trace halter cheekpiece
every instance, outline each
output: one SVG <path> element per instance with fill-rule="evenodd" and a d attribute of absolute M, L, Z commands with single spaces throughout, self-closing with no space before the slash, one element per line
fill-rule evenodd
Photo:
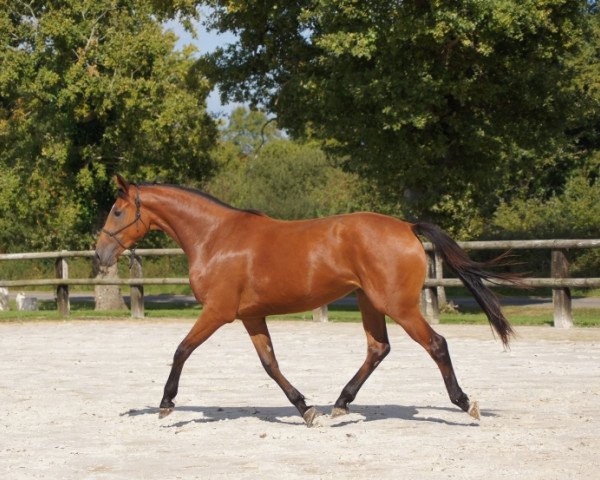
<path fill-rule="evenodd" d="M 141 222 L 144 227 L 149 230 L 148 226 L 145 223 L 141 217 L 141 204 L 139 187 L 136 184 L 136 191 L 135 202 L 136 210 L 134 218 L 132 221 L 115 231 L 110 231 L 104 228 L 101 229 L 101 231 L 114 240 L 121 247 L 125 250 L 128 249 L 119 239 L 117 236 L 120 233 L 133 225 L 136 225 L 136 230 L 140 231 L 137 222 Z M 128 247 L 131 253 L 130 260 L 130 268 L 131 268 L 135 254 L 135 247 Z"/>

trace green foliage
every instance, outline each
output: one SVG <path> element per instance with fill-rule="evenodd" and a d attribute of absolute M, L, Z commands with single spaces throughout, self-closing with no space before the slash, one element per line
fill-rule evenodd
<path fill-rule="evenodd" d="M 222 132 L 222 140 L 215 152 L 216 162 L 219 167 L 218 172 L 206 186 L 207 190 L 219 198 L 236 206 L 257 209 L 277 218 L 290 219 L 307 218 L 357 210 L 366 208 L 368 196 L 363 182 L 355 175 L 343 171 L 330 160 L 317 145 L 292 141 L 284 138 L 274 122 L 269 122 L 265 114 L 259 111 L 249 111 L 240 107 L 232 113 L 229 123 Z"/>
<path fill-rule="evenodd" d="M 0 311 L 0 322 L 58 320 L 62 321 L 69 320 L 77 321 L 85 319 L 110 318 L 131 318 L 129 310 L 105 311 L 96 311 L 92 302 L 80 302 L 73 299 L 71 303 L 71 317 L 61 317 L 56 310 L 55 301 L 41 301 L 40 310 L 32 312 L 16 311 L 15 306 L 11 304 L 11 311 Z M 153 303 L 147 302 L 145 306 L 145 317 L 150 318 L 197 318 L 202 309 L 196 304 L 185 305 L 177 302 L 167 303 Z M 524 307 L 508 307 L 504 309 L 512 324 L 516 326 L 530 325 L 534 326 L 553 325 L 553 315 L 551 310 L 547 309 Z M 484 313 L 456 313 L 441 315 L 441 324 L 467 324 L 490 325 Z M 600 317 L 597 309 L 575 309 L 574 314 L 575 327 L 600 327 Z M 361 317 L 357 310 L 342 310 L 332 307 L 328 311 L 329 321 L 334 322 L 361 322 Z M 270 321 L 282 321 L 299 320 L 312 321 L 312 312 L 302 312 L 295 314 L 281 315 L 270 318 Z M 394 323 L 388 319 L 388 323 Z"/>
<path fill-rule="evenodd" d="M 233 110 L 229 116 L 227 128 L 222 130 L 221 135 L 223 141 L 231 144 L 244 155 L 249 155 L 255 152 L 265 144 L 277 138 L 283 138 L 282 132 L 278 130 L 275 123 L 267 118 L 263 111 L 255 110 L 249 110 L 244 107 L 238 107 Z"/>
<path fill-rule="evenodd" d="M 175 35 L 164 32 L 155 17 L 151 2 L 141 1 L 85 0 L 54 2 L 22 2 L 15 0 L 0 0 L 0 143 L 0 181 L 3 187 L 0 196 L 0 251 L 65 248 L 88 248 L 114 197 L 110 177 L 116 172 L 141 180 L 157 178 L 184 183 L 199 182 L 211 172 L 212 164 L 209 153 L 216 136 L 215 122 L 206 114 L 205 99 L 211 86 L 195 67 L 191 49 L 175 53 Z"/>
<path fill-rule="evenodd" d="M 251 101 L 276 115 L 279 125 L 295 137 L 307 135 L 321 140 L 329 149 L 348 158 L 347 167 L 375 181 L 391 203 L 402 203 L 408 215 L 429 218 L 463 235 L 480 233 L 483 219 L 490 215 L 501 198 L 535 171 L 543 171 L 548 158 L 567 141 L 564 130 L 576 127 L 581 102 L 572 84 L 575 74 L 572 58 L 582 46 L 588 4 L 584 0 L 406 1 L 331 1 L 267 2 L 215 0 L 206 3 L 215 8 L 215 15 L 208 20 L 215 29 L 238 32 L 240 41 L 212 55 L 212 76 L 229 99 Z M 465 207 L 473 211 L 473 218 L 464 218 Z"/>
<path fill-rule="evenodd" d="M 600 183 L 599 179 L 591 180 L 584 174 L 578 174 L 567 181 L 564 193 L 553 196 L 547 200 L 532 198 L 515 200 L 510 204 L 502 203 L 495 214 L 493 223 L 506 236 L 510 236 L 514 238 L 597 238 L 600 231 Z"/>
<path fill-rule="evenodd" d="M 581 0 L 512 0 L 308 1 L 152 0 L 132 1 L 96 0 L 33 2 L 0 0 L 0 251 L 88 247 L 114 197 L 110 178 L 116 171 L 136 180 L 160 180 L 196 186 L 207 184 L 212 193 L 235 205 L 260 209 L 280 218 L 296 218 L 365 209 L 438 222 L 459 239 L 481 235 L 526 236 L 597 236 L 600 127 L 600 18 L 596 2 Z M 200 15 L 199 5 L 212 8 L 205 22 L 218 30 L 235 32 L 239 41 L 198 62 L 191 47 L 175 53 L 175 35 L 164 32 L 159 22 L 177 16 L 189 30 Z M 215 82 L 228 98 L 262 106 L 270 116 L 254 110 L 234 110 L 215 149 L 218 133 L 215 123 L 206 113 L 205 98 Z M 153 236 L 146 241 L 154 245 L 164 243 L 164 237 Z"/>
<path fill-rule="evenodd" d="M 585 39 L 577 53 L 566 58 L 566 65 L 574 74 L 573 81 L 565 86 L 573 95 L 575 116 L 565 126 L 565 137 L 567 142 L 545 155 L 529 159 L 527 163 L 512 176 L 503 196 L 503 203 L 522 202 L 531 199 L 533 204 L 561 195 L 567 187 L 568 180 L 583 173 L 592 183 L 599 175 L 598 153 L 600 149 L 600 17 L 592 7 L 590 13 L 586 16 Z"/>
<path fill-rule="evenodd" d="M 587 170 L 579 171 L 568 179 L 563 193 L 554 195 L 547 199 L 541 198 L 517 198 L 509 204 L 505 203 L 501 204 L 494 215 L 489 234 L 493 238 L 503 237 L 516 239 L 539 238 L 598 238 L 600 230 L 600 155 L 596 155 Z M 596 277 L 600 267 L 600 251 L 596 249 L 571 252 L 571 273 Z"/>
<path fill-rule="evenodd" d="M 326 215 L 348 210 L 353 199 L 348 194 L 349 192 L 336 187 L 345 180 L 345 174 L 329 165 L 326 156 L 318 147 L 297 144 L 287 140 L 280 140 L 269 144 L 262 149 L 257 157 L 248 159 L 244 171 L 244 188 L 241 193 L 240 203 L 253 206 L 255 208 L 275 217 L 289 219 L 296 219 Z M 337 199 L 334 193 L 338 193 Z"/>

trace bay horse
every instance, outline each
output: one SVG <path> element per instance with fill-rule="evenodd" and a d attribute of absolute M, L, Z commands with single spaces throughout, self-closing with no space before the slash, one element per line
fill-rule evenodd
<path fill-rule="evenodd" d="M 222 326 L 240 318 L 267 373 L 276 382 L 310 427 L 319 413 L 314 406 L 306 406 L 305 398 L 284 376 L 278 366 L 265 318 L 272 315 L 309 311 L 355 292 L 367 341 L 367 354 L 364 363 L 343 389 L 332 410 L 332 417 L 345 414 L 363 384 L 390 351 L 385 316 L 389 316 L 429 353 L 441 372 L 451 402 L 479 420 L 479 407 L 460 388 L 454 372 L 446 340 L 432 329 L 420 313 L 420 294 L 426 275 L 426 253 L 417 235 L 425 236 L 472 293 L 505 346 L 514 332 L 503 314 L 498 299 L 481 280 L 510 280 L 510 275 L 489 272 L 488 268 L 494 261 L 484 264 L 472 261 L 450 237 L 436 226 L 426 223 L 410 223 L 376 213 L 355 213 L 308 220 L 284 221 L 271 218 L 257 211 L 234 208 L 201 191 L 166 184 L 130 183 L 117 174 L 118 195 L 97 241 L 96 256 L 101 266 L 113 265 L 120 254 L 152 230 L 161 230 L 174 239 L 188 256 L 190 285 L 196 298 L 203 306 L 200 316 L 176 350 L 160 404 L 160 419 L 172 412 L 183 366 L 192 352 Z"/>

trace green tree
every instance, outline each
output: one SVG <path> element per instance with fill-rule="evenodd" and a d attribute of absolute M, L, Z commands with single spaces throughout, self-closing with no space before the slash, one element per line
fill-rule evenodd
<path fill-rule="evenodd" d="M 268 119 L 264 112 L 257 110 L 253 110 L 242 107 L 237 107 L 231 113 L 226 126 L 221 133 L 222 139 L 227 142 L 231 142 L 243 155 L 249 155 L 256 152 L 265 144 L 275 139 L 283 137 L 282 131 L 278 130 L 274 121 Z"/>
<path fill-rule="evenodd" d="M 370 199 L 374 198 L 373 192 L 367 192 L 366 185 L 357 175 L 345 172 L 315 144 L 296 142 L 285 138 L 274 122 L 268 120 L 267 116 L 261 111 L 250 111 L 242 107 L 233 111 L 227 124 L 221 132 L 221 138 L 214 154 L 218 169 L 216 175 L 205 185 L 208 191 L 224 201 L 240 207 L 257 209 L 277 218 L 294 219 L 322 216 L 368 208 Z"/>
<path fill-rule="evenodd" d="M 567 180 L 563 192 L 547 197 L 528 197 L 513 199 L 511 203 L 502 203 L 494 214 L 490 230 L 493 236 L 516 239 L 537 238 L 598 238 L 600 230 L 600 151 L 588 161 L 586 167 L 572 174 Z M 597 249 L 580 252 L 574 250 L 571 254 L 573 262 L 572 273 L 595 276 L 600 269 L 600 253 Z"/>
<path fill-rule="evenodd" d="M 257 209 L 277 218 L 290 219 L 309 218 L 356 210 L 358 199 L 352 195 L 356 192 L 357 179 L 331 165 L 323 152 L 316 146 L 299 144 L 288 140 L 279 140 L 270 143 L 263 148 L 257 156 L 249 158 L 243 171 L 244 180 L 240 203 Z"/>
<path fill-rule="evenodd" d="M 328 0 L 290 2 L 275 0 L 266 2 L 214 0 L 207 2 L 216 12 L 208 21 L 216 30 L 237 32 L 239 41 L 211 56 L 213 79 L 226 97 L 239 101 L 251 101 L 277 116 L 279 125 L 295 137 L 307 135 L 322 140 L 327 148 L 348 158 L 346 167 L 376 182 L 391 202 L 404 204 L 407 215 L 431 218 L 461 234 L 481 232 L 482 218 L 492 213 L 500 198 L 522 180 L 548 168 L 545 163 L 566 141 L 565 131 L 574 126 L 580 104 L 571 85 L 575 74 L 569 59 L 581 46 L 588 7 L 585 0 L 469 0 L 457 1 L 437 0 L 387 1 Z M 463 219 L 465 207 L 473 210 L 478 218 Z"/>
<path fill-rule="evenodd" d="M 497 229 L 497 235 L 505 236 L 513 238 L 597 238 L 600 231 L 600 182 L 597 175 L 600 170 L 600 155 L 595 155 L 595 162 L 590 162 L 596 172 L 593 179 L 589 171 L 580 171 L 572 175 L 567 181 L 563 192 L 547 198 L 532 197 L 524 199 L 515 199 L 510 204 L 502 203 L 497 210 L 493 218 L 493 223 Z"/>
<path fill-rule="evenodd" d="M 236 205 L 241 205 L 245 179 L 243 173 L 249 157 L 256 154 L 263 146 L 276 139 L 282 137 L 282 133 L 278 130 L 274 122 L 270 122 L 264 112 L 257 110 L 250 110 L 245 107 L 237 107 L 230 113 L 229 117 L 221 126 L 217 143 L 212 153 L 216 172 L 215 176 L 206 183 L 205 188 L 223 201 Z"/>
<path fill-rule="evenodd" d="M 141 180 L 160 178 L 174 182 L 197 183 L 210 174 L 212 167 L 210 152 L 216 137 L 216 125 L 206 112 L 205 100 L 211 86 L 194 64 L 193 50 L 174 51 L 176 36 L 163 30 L 155 15 L 157 11 L 150 1 L 76 0 L 41 2 L 23 2 L 16 0 L 0 0 L 0 185 L 0 249 L 79 248 L 91 246 L 93 232 L 100 224 L 114 198 L 110 178 L 116 172 Z"/>
<path fill-rule="evenodd" d="M 597 237 L 600 229 L 600 18 L 597 11 L 591 3 L 586 39 L 577 55 L 569 58 L 569 66 L 577 73 L 570 87 L 577 97 L 580 116 L 566 133 L 568 143 L 548 158 L 542 158 L 537 163 L 537 169 L 528 177 L 524 176 L 521 182 L 515 182 L 495 213 L 492 224 L 486 235 L 516 238 L 558 238 Z"/>

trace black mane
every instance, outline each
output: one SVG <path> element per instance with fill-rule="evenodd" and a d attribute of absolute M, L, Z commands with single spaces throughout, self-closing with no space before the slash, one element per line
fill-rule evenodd
<path fill-rule="evenodd" d="M 264 216 L 265 214 L 257 210 L 251 209 L 241 209 L 228 204 L 213 196 L 205 192 L 195 188 L 190 187 L 171 184 L 158 183 L 150 182 L 144 182 L 135 185 L 142 186 L 158 186 L 172 188 L 185 191 L 199 196 L 216 204 L 231 210 L 247 213 L 260 216 Z"/>

